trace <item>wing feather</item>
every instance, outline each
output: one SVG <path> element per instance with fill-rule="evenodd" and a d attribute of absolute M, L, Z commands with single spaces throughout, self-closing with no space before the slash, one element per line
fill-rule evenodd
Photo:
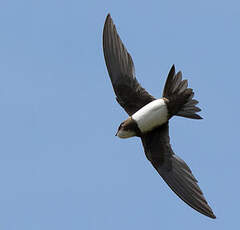
<path fill-rule="evenodd" d="M 145 105 L 156 99 L 148 93 L 138 82 L 135 76 L 135 71 L 134 64 L 130 55 L 121 40 L 118 34 L 115 26 L 109 13 L 105 22 L 103 33 L 103 46 L 104 56 L 109 75 L 117 98 L 116 98 L 119 103 L 125 110 L 130 116 Z"/>
<path fill-rule="evenodd" d="M 174 153 L 171 147 L 170 143 L 168 123 L 143 136 L 142 139 L 143 144 L 146 155 L 154 167 L 163 179 L 176 194 L 178 196 L 185 202 L 194 209 L 203 214 L 207 216 L 212 218 L 216 218 L 212 210 L 205 199 L 201 190 L 197 183 L 196 179 L 193 175 L 190 169 L 184 161 L 176 155 Z"/>

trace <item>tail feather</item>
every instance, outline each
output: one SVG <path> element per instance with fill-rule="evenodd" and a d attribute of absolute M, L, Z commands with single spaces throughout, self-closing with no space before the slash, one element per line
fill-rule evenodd
<path fill-rule="evenodd" d="M 172 104 L 172 115 L 182 116 L 183 117 L 195 119 L 202 119 L 202 117 L 196 113 L 201 111 L 200 107 L 195 106 L 199 103 L 198 102 L 197 100 L 193 99 L 194 95 L 194 93 L 192 89 L 188 87 L 188 81 L 186 80 L 182 80 L 182 75 L 181 71 L 175 74 L 175 66 L 173 65 L 168 75 L 163 92 L 163 97 L 167 98 L 170 102 L 169 103 L 171 108 L 171 102 Z"/>
<path fill-rule="evenodd" d="M 181 94 L 182 93 L 187 89 L 188 85 L 188 81 L 186 80 L 182 80 L 184 81 L 181 81 L 176 91 L 177 94 Z"/>
<path fill-rule="evenodd" d="M 199 103 L 197 100 L 193 99 L 189 101 L 184 105 L 190 106 L 193 106 Z"/>
<path fill-rule="evenodd" d="M 195 106 L 183 106 L 181 110 L 188 112 L 186 111 L 190 112 L 192 111 L 196 112 L 200 112 L 201 110 L 199 107 Z"/>
<path fill-rule="evenodd" d="M 175 79 L 175 84 L 174 84 L 172 92 L 175 93 L 177 91 L 178 87 L 182 80 L 182 72 L 180 71 L 176 74 Z"/>

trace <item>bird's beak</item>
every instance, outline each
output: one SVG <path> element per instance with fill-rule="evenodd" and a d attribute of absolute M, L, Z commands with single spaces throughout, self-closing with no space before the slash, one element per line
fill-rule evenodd
<path fill-rule="evenodd" d="M 118 136 L 118 130 L 115 135 L 116 136 Z"/>

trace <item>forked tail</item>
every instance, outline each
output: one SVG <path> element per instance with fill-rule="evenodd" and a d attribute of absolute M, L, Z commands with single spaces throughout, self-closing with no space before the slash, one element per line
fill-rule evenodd
<path fill-rule="evenodd" d="M 168 77 L 166 81 L 163 93 L 163 97 L 168 99 L 168 107 L 171 114 L 170 113 L 171 116 L 175 115 L 193 119 L 202 119 L 202 117 L 196 113 L 200 111 L 202 110 L 195 105 L 198 104 L 198 100 L 193 99 L 194 93 L 192 89 L 188 88 L 188 84 L 187 80 L 182 80 L 182 74 L 180 70 L 178 73 L 175 73 L 175 69 L 174 65 L 173 65 L 168 75 Z"/>

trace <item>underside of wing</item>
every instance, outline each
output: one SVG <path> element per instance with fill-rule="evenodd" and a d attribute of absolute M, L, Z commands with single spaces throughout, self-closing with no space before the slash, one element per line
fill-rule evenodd
<path fill-rule="evenodd" d="M 154 166 L 164 180 L 175 193 L 184 201 L 193 208 L 199 212 L 207 216 L 212 218 L 216 218 L 212 210 L 205 199 L 201 190 L 197 183 L 197 181 L 193 175 L 191 171 L 185 162 L 177 156 L 176 155 L 172 155 L 170 162 L 171 162 L 171 170 L 167 170 L 163 167 L 155 165 Z"/>
<path fill-rule="evenodd" d="M 104 56 L 109 75 L 116 95 L 119 103 L 125 110 L 130 116 L 142 107 L 155 99 L 154 97 L 147 93 L 147 91 L 141 87 L 137 80 L 135 76 L 134 64 L 130 55 L 124 46 L 118 34 L 115 26 L 110 15 L 108 13 L 105 23 L 103 31 L 103 46 Z"/>
<path fill-rule="evenodd" d="M 157 129 L 142 137 L 143 146 L 147 157 L 160 175 L 173 191 L 185 202 L 190 206 L 199 212 L 207 216 L 212 218 L 216 218 L 212 210 L 204 197 L 202 192 L 197 183 L 197 181 L 193 175 L 190 169 L 184 161 L 174 154 L 171 147 L 169 140 L 168 127 L 168 123 Z"/>

